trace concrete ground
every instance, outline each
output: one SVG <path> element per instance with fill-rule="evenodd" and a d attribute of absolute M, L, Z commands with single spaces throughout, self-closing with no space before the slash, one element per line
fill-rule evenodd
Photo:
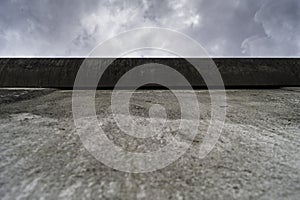
<path fill-rule="evenodd" d="M 72 116 L 72 91 L 56 90 L 0 90 L 0 193 L 1 199 L 176 199 L 300 199 L 300 95 L 299 88 L 285 88 L 270 90 L 227 90 L 227 115 L 224 129 L 215 147 L 205 158 L 200 160 L 197 156 L 197 147 L 201 142 L 201 134 L 205 132 L 208 124 L 210 100 L 207 91 L 197 91 L 201 109 L 201 122 L 200 135 L 193 139 L 192 147 L 177 161 L 165 168 L 154 172 L 142 174 L 131 174 L 117 171 L 106 166 L 94 158 L 84 147 L 79 137 L 76 133 Z M 175 121 L 181 117 L 177 102 L 169 91 L 140 91 L 131 98 L 131 113 L 138 119 L 147 117 L 148 108 L 154 103 L 163 103 L 167 109 L 168 118 Z M 152 140 L 129 142 L 123 140 L 115 125 L 109 116 L 110 91 L 97 91 L 96 100 L 96 109 L 100 119 L 104 124 L 104 129 L 111 140 L 123 148 L 132 151 L 138 151 L 159 141 Z M 188 96 L 192 91 L 181 91 L 182 95 Z"/>

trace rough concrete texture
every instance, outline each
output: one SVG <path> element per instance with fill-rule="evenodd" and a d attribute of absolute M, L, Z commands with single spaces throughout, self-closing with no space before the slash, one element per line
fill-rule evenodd
<path fill-rule="evenodd" d="M 25 91 L 21 90 L 1 90 L 0 113 L 0 193 L 1 199 L 180 199 L 300 199 L 300 90 L 288 88 L 275 90 L 227 90 L 227 115 L 224 130 L 212 152 L 205 158 L 201 160 L 197 156 L 197 148 L 208 124 L 210 100 L 207 91 L 197 91 L 201 109 L 201 125 L 199 129 L 199 135 L 194 139 L 192 147 L 177 161 L 165 168 L 154 172 L 143 174 L 132 174 L 116 171 L 104 165 L 95 159 L 83 146 L 75 130 L 72 117 L 71 104 L 72 91 L 52 90 Z M 111 119 L 109 109 L 111 91 L 97 91 L 96 100 L 96 107 L 99 120 L 103 122 L 108 137 L 123 148 L 132 151 L 142 151 L 144 147 L 161 142 L 161 137 L 156 140 L 136 141 L 127 141 L 125 136 L 118 129 Z M 163 103 L 167 108 L 168 117 L 175 122 L 180 116 L 177 102 L 169 91 L 145 91 L 141 90 L 131 98 L 131 113 L 138 119 L 142 119 L 147 116 L 148 109 L 152 103 Z M 192 91 L 181 91 L 182 95 L 188 96 Z"/>

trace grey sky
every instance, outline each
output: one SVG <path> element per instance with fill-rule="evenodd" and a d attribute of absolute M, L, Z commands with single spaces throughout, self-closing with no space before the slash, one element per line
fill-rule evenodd
<path fill-rule="evenodd" d="M 88 0 L 0 0 L 0 56 L 86 56 L 98 43 L 126 30 L 145 26 L 170 28 L 184 33 L 195 39 L 208 51 L 210 56 L 300 56 L 300 0 L 170 0 L 166 1 L 160 0 L 144 1 L 127 0 L 123 1 L 115 0 L 106 1 Z"/>

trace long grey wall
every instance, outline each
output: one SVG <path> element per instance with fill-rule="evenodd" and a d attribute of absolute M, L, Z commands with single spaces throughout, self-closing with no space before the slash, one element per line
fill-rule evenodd
<path fill-rule="evenodd" d="M 215 58 L 214 60 L 222 76 L 225 86 L 233 88 L 269 87 L 296 86 L 300 86 L 300 59 L 292 58 L 232 58 Z M 61 88 L 72 88 L 78 70 L 84 59 L 76 58 L 2 58 L 0 61 L 0 87 L 38 87 Z M 185 59 L 163 58 L 122 58 L 114 61 L 105 72 L 99 84 L 100 88 L 111 88 L 124 73 L 138 65 L 154 62 L 167 65 L 177 70 L 187 78 L 193 87 L 205 87 L 204 81 L 194 68 Z M 97 59 L 103 63 L 110 59 Z"/>

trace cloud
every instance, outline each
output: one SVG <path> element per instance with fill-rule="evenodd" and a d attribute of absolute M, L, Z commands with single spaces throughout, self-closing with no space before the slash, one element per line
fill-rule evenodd
<path fill-rule="evenodd" d="M 34 0 L 30 1 L 16 0 L 0 1 L 0 56 L 85 56 L 99 43 L 121 32 L 140 27 L 149 26 L 169 28 L 185 33 L 199 42 L 208 52 L 212 56 L 299 56 L 299 13 L 299 0 L 273 0 L 269 1 L 263 0 L 213 0 L 209 1 L 201 0 L 172 0 L 168 1 L 154 0 L 127 0 L 123 1 L 119 0 L 102 1 L 94 0 L 63 0 L 59 1 L 47 0 Z M 131 42 L 138 42 L 143 43 L 143 41 L 137 40 Z"/>
<path fill-rule="evenodd" d="M 269 1 L 261 7 L 258 11 L 255 16 L 255 21 L 263 25 L 264 31 L 264 35 L 260 37 L 261 36 L 253 36 L 248 38 L 244 41 L 242 45 L 245 53 L 256 56 L 300 56 L 300 5 L 299 1 L 295 0 L 287 0 L 285 1 Z"/>

